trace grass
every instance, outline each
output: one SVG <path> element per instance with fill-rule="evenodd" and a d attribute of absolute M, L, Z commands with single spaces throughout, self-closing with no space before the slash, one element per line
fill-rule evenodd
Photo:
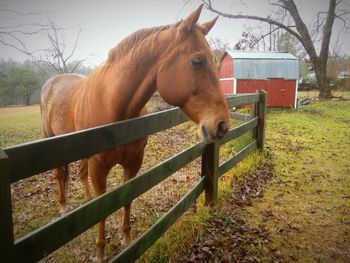
<path fill-rule="evenodd" d="M 26 142 L 38 139 L 41 137 L 40 124 L 40 108 L 37 104 L 33 106 L 23 107 L 18 107 L 0 108 L 0 147 L 4 147 Z"/>
<path fill-rule="evenodd" d="M 137 262 L 180 262 L 183 258 L 191 244 L 202 235 L 205 230 L 206 223 L 212 215 L 211 210 L 208 206 L 204 205 L 204 196 L 202 194 L 196 203 L 195 207 L 191 209 L 180 218 L 178 220 L 165 234 L 165 235 L 158 240 Z M 231 193 L 232 185 L 243 177 L 254 171 L 264 160 L 263 155 L 257 152 L 249 156 L 221 178 L 219 182 L 218 201 L 217 199 L 216 207 L 222 206 L 226 199 Z"/>
<path fill-rule="evenodd" d="M 312 101 L 310 105 L 300 106 L 298 110 L 270 110 L 268 114 L 266 140 L 267 150 L 275 166 L 276 179 L 272 184 L 268 184 L 263 198 L 255 201 L 252 206 L 246 207 L 242 214 L 251 225 L 266 225 L 271 237 L 271 250 L 279 252 L 286 261 L 311 262 L 350 262 L 350 161 L 350 101 Z M 210 209 L 204 205 L 203 196 L 201 196 L 195 208 L 190 209 L 158 242 L 141 257 L 140 262 L 178 262 L 189 244 L 204 232 L 205 223 L 211 215 Z M 57 215 L 56 200 L 54 183 L 44 184 L 39 180 L 20 185 L 16 188 L 15 195 L 18 199 L 15 203 L 14 219 L 17 223 L 16 230 L 19 236 L 33 229 Z M 39 106 L 6 108 L 0 109 L 0 146 L 4 147 L 40 138 Z M 154 165 L 159 158 L 167 158 L 181 149 L 175 147 L 188 132 L 195 133 L 195 126 L 185 124 L 179 128 L 163 135 L 165 139 L 158 144 L 159 137 L 151 137 L 148 147 L 147 167 Z M 51 262 L 77 262 L 90 261 L 94 251 L 94 230 L 89 230 L 65 246 L 65 248 L 54 253 L 47 259 Z M 225 201 L 232 191 L 232 184 L 253 172 L 264 161 L 264 156 L 255 152 L 220 179 L 218 207 L 225 209 Z M 134 236 L 138 235 L 151 223 L 155 221 L 161 213 L 137 206 L 141 203 L 146 203 L 147 199 L 135 202 L 135 208 L 144 222 L 134 218 Z M 221 161 L 232 155 L 251 141 L 248 133 L 234 142 L 226 144 L 221 150 Z M 44 204 L 42 216 L 32 215 L 25 212 L 28 207 L 36 207 L 36 201 L 40 205 Z M 110 241 L 107 247 L 107 255 L 115 256 L 115 251 L 119 249 L 118 242 Z M 76 194 L 80 185 L 69 189 L 74 193 L 73 202 L 79 204 L 78 200 L 82 199 L 81 194 Z M 114 239 L 118 228 L 108 223 L 108 231 Z M 187 147 L 193 143 L 193 137 L 186 137 L 181 147 Z M 162 196 L 150 207 L 156 207 L 164 201 Z M 191 168 L 187 173 L 191 176 L 199 172 Z M 27 225 L 21 224 L 23 217 L 27 217 Z M 22 198 L 33 195 L 27 203 Z M 181 193 L 185 192 L 186 188 L 179 187 Z M 301 92 L 299 96 L 310 96 Z M 120 169 L 112 172 L 120 174 Z M 151 199 L 158 195 L 149 195 Z"/>
<path fill-rule="evenodd" d="M 319 93 L 317 90 L 310 90 L 306 91 L 298 91 L 298 97 L 299 99 L 312 98 L 317 98 Z M 333 92 L 332 90 L 332 95 L 337 97 L 341 97 L 340 96 L 346 99 L 350 99 L 350 91 L 348 90 L 334 90 Z"/>
<path fill-rule="evenodd" d="M 266 141 L 268 153 L 273 161 L 276 178 L 273 183 L 266 186 L 266 191 L 263 198 L 255 201 L 252 206 L 246 207 L 242 214 L 249 223 L 254 226 L 263 226 L 267 228 L 271 239 L 270 250 L 281 256 L 283 262 L 349 262 L 350 258 L 350 164 L 349 160 L 350 150 L 350 101 L 324 101 L 313 102 L 309 105 L 300 107 L 299 110 L 271 110 L 268 115 Z M 189 244 L 200 236 L 207 220 L 210 216 L 210 210 L 201 211 L 204 200 L 200 200 L 197 214 L 188 214 L 184 217 L 173 227 L 141 258 L 140 262 L 176 262 L 180 260 Z M 246 159 L 226 175 L 219 183 L 219 200 L 217 206 L 225 209 L 225 201 L 231 192 L 231 187 L 237 180 L 252 173 L 264 160 L 263 156 L 256 153 Z M 230 154 L 229 147 L 221 151 Z M 250 136 L 246 135 L 245 140 Z"/>
<path fill-rule="evenodd" d="M 58 216 L 57 191 L 52 172 L 48 172 L 16 183 L 12 185 L 13 212 L 15 237 L 18 238 L 30 232 L 47 223 Z M 173 175 L 166 183 L 158 187 L 163 187 L 159 193 L 152 191 L 137 199 L 133 208 L 133 214 L 138 216 L 133 218 L 133 236 L 137 237 L 154 222 L 181 197 L 187 192 L 192 181 L 196 181 L 199 175 L 200 160 L 197 160 L 192 167 L 182 169 L 177 175 Z M 0 129 L 2 133 L 0 148 L 36 140 L 41 138 L 40 125 L 40 110 L 39 106 L 0 108 Z M 145 161 L 142 170 L 146 170 L 157 163 L 192 145 L 198 139 L 193 135 L 197 133 L 197 127 L 189 122 L 165 131 L 158 135 L 150 136 L 146 151 Z M 193 236 L 200 231 L 201 225 L 209 215 L 208 208 L 203 206 L 203 198 L 198 203 L 197 214 L 188 213 L 181 220 L 183 224 L 177 225 L 168 233 L 173 233 L 171 238 L 161 239 L 150 253 L 150 258 L 160 260 L 170 257 L 158 251 L 170 251 L 163 249 L 174 247 L 174 239 L 181 248 L 180 243 L 189 232 Z M 90 261 L 94 254 L 94 244 L 95 230 L 91 229 L 70 242 L 62 248 L 55 252 L 46 259 L 50 262 L 75 262 Z M 77 168 L 74 164 L 71 168 L 72 173 L 68 194 L 68 206 L 72 209 L 81 205 L 83 200 L 81 188 L 79 181 L 75 175 Z M 119 227 L 111 223 L 111 220 L 107 219 L 107 231 L 112 236 L 106 248 L 106 255 L 113 258 L 120 249 L 119 239 L 120 235 Z M 221 149 L 221 157 L 225 158 L 234 154 L 233 147 L 238 151 L 247 143 L 251 141 L 250 135 L 246 134 L 237 140 L 229 143 Z M 108 185 L 114 187 L 120 183 L 121 168 L 117 168 L 111 171 L 113 176 L 109 177 Z M 164 106 L 157 100 L 152 106 L 155 111 Z M 187 182 L 183 186 L 184 177 Z M 226 189 L 229 190 L 228 183 Z M 224 191 L 220 193 L 221 197 Z M 179 183 L 174 184 L 177 180 Z"/>
<path fill-rule="evenodd" d="M 273 157 L 276 175 L 279 182 L 269 185 L 262 200 L 257 200 L 255 204 L 247 209 L 247 218 L 255 225 L 265 224 L 270 231 L 275 249 L 280 251 L 287 261 L 312 262 L 348 262 L 350 258 L 350 176 L 350 164 L 349 160 L 350 150 L 350 101 L 325 101 L 321 102 L 314 102 L 310 105 L 302 107 L 297 111 L 271 111 L 268 116 L 268 125 L 266 137 L 266 143 L 270 153 Z"/>

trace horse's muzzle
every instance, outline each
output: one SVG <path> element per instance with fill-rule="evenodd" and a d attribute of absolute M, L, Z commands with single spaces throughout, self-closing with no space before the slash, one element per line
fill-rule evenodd
<path fill-rule="evenodd" d="M 207 125 L 201 125 L 201 129 L 202 135 L 204 139 L 207 143 L 211 143 L 218 139 L 219 139 L 223 138 L 226 134 L 228 130 L 228 126 L 225 121 L 220 121 L 214 129 L 209 129 Z"/>

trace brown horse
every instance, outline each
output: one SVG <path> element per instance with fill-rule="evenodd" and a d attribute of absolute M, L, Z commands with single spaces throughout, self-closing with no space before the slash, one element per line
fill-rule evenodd
<path fill-rule="evenodd" d="M 43 86 L 41 96 L 42 126 L 43 132 L 46 137 L 54 136 L 118 121 L 142 115 L 146 113 L 144 106 L 156 90 L 167 103 L 177 106 L 192 120 L 198 124 L 204 138 L 209 143 L 224 136 L 229 127 L 229 117 L 228 108 L 225 98 L 219 88 L 219 83 L 214 60 L 205 36 L 215 23 L 217 18 L 203 24 L 196 24 L 201 12 L 202 5 L 185 20 L 172 25 L 139 30 L 127 37 L 110 51 L 107 62 L 86 77 L 75 74 L 63 74 L 52 78 Z M 124 181 L 128 180 L 136 175 L 142 164 L 147 137 L 109 151 L 94 155 L 80 162 L 80 178 L 84 189 L 86 202 L 91 199 L 88 180 L 89 175 L 96 196 L 100 195 L 106 191 L 106 179 L 109 172 L 115 164 L 120 164 L 124 171 Z M 62 210 L 65 205 L 65 188 L 68 176 L 68 165 L 56 169 L 55 173 L 59 189 L 59 200 Z M 124 207 L 124 213 L 122 229 L 124 243 L 128 244 L 131 240 L 130 231 L 130 203 Z M 98 261 L 102 261 L 104 257 L 105 238 L 104 234 L 105 221 L 100 221 L 99 226 L 99 233 L 96 241 Z"/>

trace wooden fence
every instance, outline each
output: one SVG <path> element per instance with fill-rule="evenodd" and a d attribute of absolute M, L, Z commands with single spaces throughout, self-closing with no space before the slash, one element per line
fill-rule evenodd
<path fill-rule="evenodd" d="M 198 183 L 173 207 L 139 238 L 109 262 L 132 262 L 145 252 L 196 200 L 200 194 L 205 191 L 206 204 L 214 204 L 217 196 L 218 186 L 218 178 L 256 149 L 263 149 L 264 145 L 265 118 L 266 114 L 266 92 L 260 91 L 255 94 L 244 94 L 227 97 L 229 106 L 234 107 L 245 104 L 253 104 L 253 115 L 237 116 L 248 121 L 241 125 L 230 130 L 226 136 L 218 142 L 207 145 L 202 141 L 179 153 L 118 187 L 98 197 L 78 208 L 34 231 L 14 241 L 11 201 L 11 193 L 10 184 L 56 167 L 88 157 L 134 140 L 170 128 L 188 120 L 177 108 L 148 115 L 141 117 L 69 134 L 18 145 L 0 150 L 0 262 L 36 262 L 59 248 L 100 221 L 153 187 L 190 162 L 202 155 L 202 176 Z M 230 159 L 219 165 L 219 149 L 221 145 L 238 137 L 251 130 L 253 131 L 253 141 Z"/>

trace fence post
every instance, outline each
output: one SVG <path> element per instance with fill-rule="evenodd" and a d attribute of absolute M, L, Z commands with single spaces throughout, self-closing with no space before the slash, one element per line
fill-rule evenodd
<path fill-rule="evenodd" d="M 14 239 L 13 228 L 11 198 L 11 193 L 9 173 L 9 160 L 7 154 L 0 148 L 0 262 L 14 262 Z"/>
<path fill-rule="evenodd" d="M 251 107 L 250 114 L 250 115 L 252 119 L 258 116 L 257 109 L 258 111 L 258 103 L 256 102 L 257 103 L 253 103 L 249 106 Z M 251 130 L 251 132 L 252 140 L 256 140 L 257 138 L 257 127 Z"/>
<path fill-rule="evenodd" d="M 257 111 L 256 111 L 258 119 L 258 125 L 256 133 L 257 142 L 257 146 L 260 151 L 264 151 L 265 137 L 266 118 L 267 108 L 267 94 L 264 90 L 260 90 L 256 92 L 259 93 L 259 101 L 257 104 Z"/>
<path fill-rule="evenodd" d="M 206 177 L 205 184 L 205 203 L 208 205 L 214 205 L 217 199 L 218 187 L 218 179 L 219 149 L 220 145 L 216 142 L 206 145 L 202 158 L 201 174 Z"/>

